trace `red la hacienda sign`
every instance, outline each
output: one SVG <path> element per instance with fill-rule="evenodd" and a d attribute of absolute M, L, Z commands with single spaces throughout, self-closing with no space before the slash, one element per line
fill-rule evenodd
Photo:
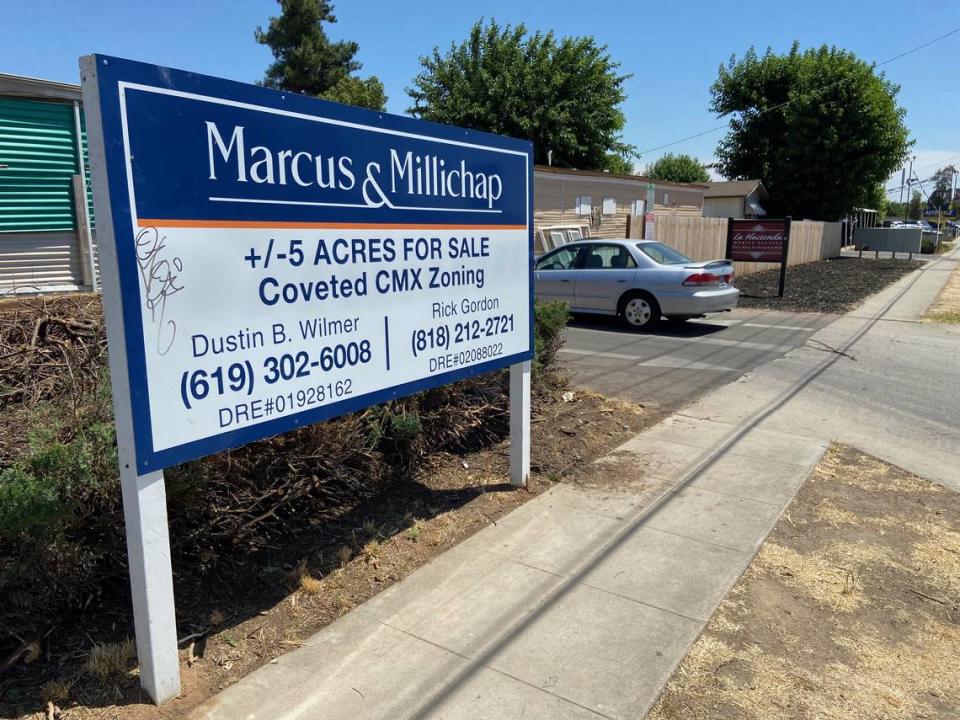
<path fill-rule="evenodd" d="M 727 257 L 732 260 L 739 261 L 782 263 L 786 258 L 789 233 L 789 220 L 731 220 L 728 235 Z"/>
<path fill-rule="evenodd" d="M 780 269 L 778 287 L 778 297 L 784 297 L 786 271 L 789 247 L 791 219 L 788 215 L 785 219 L 769 220 L 728 219 L 726 258 L 735 261 L 779 263 Z"/>

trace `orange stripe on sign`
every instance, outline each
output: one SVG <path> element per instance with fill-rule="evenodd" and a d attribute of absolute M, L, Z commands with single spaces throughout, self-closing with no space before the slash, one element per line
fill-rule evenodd
<path fill-rule="evenodd" d="M 428 229 L 445 230 L 527 230 L 527 225 L 502 225 L 432 224 L 374 223 L 352 223 L 330 222 L 323 223 L 282 221 L 242 221 L 208 220 L 152 219 L 138 218 L 139 227 L 176 228 L 233 228 L 254 229 L 258 228 L 295 229 Z"/>

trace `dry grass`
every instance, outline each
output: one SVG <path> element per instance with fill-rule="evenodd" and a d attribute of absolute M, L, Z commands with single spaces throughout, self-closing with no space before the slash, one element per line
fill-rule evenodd
<path fill-rule="evenodd" d="M 323 591 L 323 582 L 312 576 L 309 570 L 307 560 L 303 559 L 298 566 L 299 587 L 302 591 L 309 595 L 317 596 Z"/>
<path fill-rule="evenodd" d="M 960 599 L 960 533 L 941 523 L 926 523 L 925 530 L 927 539 L 914 545 L 911 560 L 919 573 L 929 578 L 945 590 L 954 601 Z"/>
<path fill-rule="evenodd" d="M 932 322 L 954 324 L 960 324 L 960 267 L 951 273 L 950 277 L 934 303 L 928 309 L 924 316 L 925 320 Z"/>
<path fill-rule="evenodd" d="M 960 311 L 956 311 L 946 312 L 939 311 L 935 312 L 928 312 L 923 318 L 931 322 L 947 324 L 960 324 Z"/>
<path fill-rule="evenodd" d="M 840 484 L 870 492 L 879 492 L 894 491 L 898 493 L 918 493 L 926 495 L 946 494 L 951 492 L 942 486 L 932 484 L 928 481 L 907 473 L 890 473 L 890 466 L 876 459 L 864 456 L 864 461 L 852 467 L 841 453 L 827 453 L 808 482 L 813 483 L 823 482 L 832 485 Z"/>
<path fill-rule="evenodd" d="M 674 675 L 649 718 L 653 720 L 826 720 L 936 718 L 960 718 L 960 553 L 960 498 L 954 493 L 850 449 L 834 446 L 808 481 L 738 584 L 732 589 Z"/>
<path fill-rule="evenodd" d="M 122 681 L 129 677 L 135 667 L 136 661 L 136 649 L 132 638 L 119 643 L 97 643 L 91 648 L 84 666 L 84 671 L 101 682 Z"/>
<path fill-rule="evenodd" d="M 805 554 L 769 541 L 761 550 L 751 571 L 774 574 L 786 584 L 807 596 L 820 607 L 836 612 L 851 612 L 866 600 L 862 591 L 861 578 L 869 562 L 879 558 L 866 556 L 870 554 L 869 549 L 845 544 L 835 544 L 823 552 Z"/>

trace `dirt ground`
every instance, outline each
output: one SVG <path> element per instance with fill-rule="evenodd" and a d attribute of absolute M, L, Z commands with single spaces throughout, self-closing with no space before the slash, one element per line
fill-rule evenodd
<path fill-rule="evenodd" d="M 91 637 L 83 652 L 84 665 L 38 687 L 20 687 L 0 698 L 0 717 L 76 720 L 111 719 L 155 720 L 184 717 L 196 705 L 272 659 L 299 646 L 306 638 L 464 539 L 568 476 L 575 475 L 593 460 L 659 419 L 652 411 L 577 390 L 542 408 L 532 425 L 532 477 L 528 490 L 516 490 L 508 484 L 508 447 L 503 443 L 478 453 L 442 457 L 417 479 L 360 505 L 338 520 L 306 533 L 292 545 L 273 549 L 243 566 L 229 568 L 202 586 L 175 580 L 181 655 L 182 696 L 159 709 L 151 705 L 137 683 L 132 642 L 96 647 L 97 637 Z"/>
<path fill-rule="evenodd" d="M 948 281 L 936 300 L 927 311 L 924 317 L 926 321 L 956 324 L 960 324 L 960 268 L 952 272 Z"/>
<path fill-rule="evenodd" d="M 960 495 L 849 448 L 834 445 L 789 507 L 742 578 L 725 599 L 672 678 L 649 718 L 653 720 L 850 719 L 960 718 Z"/>
<path fill-rule="evenodd" d="M 903 259 L 893 260 L 881 260 L 840 257 L 787 268 L 784 298 L 777 297 L 779 268 L 737 277 L 735 284 L 741 291 L 739 303 L 740 307 L 752 307 L 797 312 L 843 313 L 854 308 L 863 300 L 921 266 L 922 262 Z"/>

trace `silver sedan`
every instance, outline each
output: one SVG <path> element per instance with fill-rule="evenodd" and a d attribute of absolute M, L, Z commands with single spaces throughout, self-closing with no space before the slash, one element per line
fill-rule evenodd
<path fill-rule="evenodd" d="M 535 266 L 535 296 L 541 300 L 565 300 L 573 312 L 618 316 L 630 329 L 642 329 L 658 321 L 662 316 L 674 320 L 684 320 L 715 312 L 729 311 L 737 306 L 739 291 L 733 286 L 734 268 L 730 260 L 697 262 L 668 246 L 654 241 L 590 239 L 561 246 L 539 258 Z"/>

